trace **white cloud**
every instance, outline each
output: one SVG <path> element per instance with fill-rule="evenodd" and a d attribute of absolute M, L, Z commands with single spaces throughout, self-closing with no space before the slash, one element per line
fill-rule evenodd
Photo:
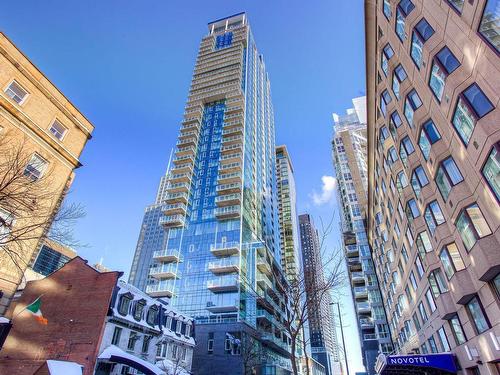
<path fill-rule="evenodd" d="M 333 202 L 335 198 L 335 190 L 337 183 L 336 177 L 330 176 L 322 176 L 321 181 L 322 179 L 322 185 L 320 194 L 313 190 L 312 194 L 310 195 L 313 201 L 314 205 L 319 206 L 329 203 Z"/>

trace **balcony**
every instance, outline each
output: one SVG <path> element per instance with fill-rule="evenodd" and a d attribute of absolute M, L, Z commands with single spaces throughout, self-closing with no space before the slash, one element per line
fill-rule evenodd
<path fill-rule="evenodd" d="M 221 185 L 239 182 L 241 183 L 242 176 L 241 172 L 233 172 L 229 173 L 219 174 L 217 178 L 217 183 Z"/>
<path fill-rule="evenodd" d="M 207 303 L 207 305 L 206 309 L 211 312 L 214 313 L 224 313 L 237 312 L 239 308 L 239 300 L 234 300 L 234 303 L 232 303 L 228 302 L 222 305 L 209 305 L 209 303 Z"/>
<path fill-rule="evenodd" d="M 235 127 L 243 127 L 244 119 L 243 121 L 243 116 L 238 117 L 238 118 L 230 120 L 225 120 L 223 126 L 224 129 L 227 129 Z"/>
<path fill-rule="evenodd" d="M 243 134 L 243 126 L 233 126 L 235 127 L 230 127 L 223 130 L 222 133 L 223 136 L 242 136 Z"/>
<path fill-rule="evenodd" d="M 216 186 L 216 190 L 219 195 L 225 194 L 229 194 L 241 192 L 241 183 L 232 183 L 228 184 L 224 184 L 218 185 Z"/>
<path fill-rule="evenodd" d="M 164 281 L 154 285 L 147 285 L 146 288 L 146 293 L 150 295 L 152 297 L 167 297 L 171 298 L 174 294 L 174 289 L 173 282 L 169 280 L 170 281 Z"/>
<path fill-rule="evenodd" d="M 192 176 L 191 173 L 184 172 L 186 173 L 170 173 L 169 178 L 169 182 L 170 184 L 182 182 L 190 183 L 191 181 Z"/>
<path fill-rule="evenodd" d="M 276 350 L 283 355 L 288 358 L 290 355 L 289 349 L 289 345 L 282 340 L 282 339 L 277 337 L 272 333 L 267 333 L 267 332 L 262 335 L 262 341 L 264 342 L 275 350 Z"/>
<path fill-rule="evenodd" d="M 242 152 L 243 148 L 241 143 L 237 144 L 227 145 L 223 145 L 221 148 L 221 152 L 223 155 L 227 154 L 231 154 L 237 152 Z"/>
<path fill-rule="evenodd" d="M 222 139 L 222 143 L 223 147 L 230 145 L 232 145 L 241 144 L 243 141 L 243 136 L 241 135 L 232 135 L 234 136 L 223 137 Z"/>
<path fill-rule="evenodd" d="M 215 217 L 220 220 L 225 220 L 239 218 L 240 216 L 240 206 L 236 205 L 234 206 L 229 206 L 217 207 L 215 210 Z"/>
<path fill-rule="evenodd" d="M 347 261 L 349 268 L 350 271 L 353 272 L 361 271 L 362 269 L 361 263 L 359 257 L 356 257 L 352 258 L 348 258 Z"/>
<path fill-rule="evenodd" d="M 187 208 L 186 204 L 182 203 L 175 203 L 171 204 L 166 204 L 162 206 L 162 212 L 166 215 L 177 215 L 175 214 L 185 215 L 186 213 Z"/>
<path fill-rule="evenodd" d="M 231 275 L 227 276 L 223 276 L 211 279 L 207 281 L 207 289 L 215 293 L 224 292 L 234 292 L 238 291 L 239 287 L 239 280 L 237 275 Z"/>
<path fill-rule="evenodd" d="M 259 272 L 257 276 L 257 285 L 264 289 L 264 290 L 269 289 L 273 290 L 273 284 L 272 282 L 266 274 L 262 273 Z"/>
<path fill-rule="evenodd" d="M 240 153 L 227 153 L 229 154 L 221 155 L 219 159 L 220 165 L 219 169 L 223 168 L 224 165 L 235 163 L 241 163 L 242 158 L 242 154 Z"/>
<path fill-rule="evenodd" d="M 229 114 L 241 112 L 244 110 L 243 106 L 229 106 L 231 107 L 226 107 L 225 114 Z"/>
<path fill-rule="evenodd" d="M 363 272 L 352 272 L 351 275 L 351 279 L 353 284 L 358 283 L 365 283 L 365 276 Z"/>
<path fill-rule="evenodd" d="M 173 159 L 173 161 L 174 165 L 187 164 L 194 164 L 195 159 L 193 155 L 186 155 L 184 156 L 178 156 Z"/>
<path fill-rule="evenodd" d="M 371 313 L 371 306 L 369 302 L 357 302 L 356 304 L 356 308 L 359 314 L 360 313 Z"/>
<path fill-rule="evenodd" d="M 354 245 L 348 245 L 346 248 L 345 252 L 347 257 L 350 258 L 355 257 L 359 257 L 359 251 L 358 246 Z"/>
<path fill-rule="evenodd" d="M 179 147 L 175 153 L 176 157 L 191 156 L 193 156 L 193 158 L 196 154 L 196 148 L 192 146 L 187 146 L 189 147 Z"/>
<path fill-rule="evenodd" d="M 272 271 L 271 267 L 265 257 L 263 256 L 258 255 L 257 258 L 257 267 L 259 271 L 268 276 L 270 276 L 272 275 Z"/>
<path fill-rule="evenodd" d="M 154 260 L 167 263 L 168 262 L 180 262 L 181 260 L 181 255 L 179 251 L 175 249 L 167 249 L 165 250 L 159 250 L 154 252 L 153 254 L 153 258 Z"/>
<path fill-rule="evenodd" d="M 173 279 L 179 278 L 181 275 L 180 271 L 177 270 L 177 264 L 171 263 L 167 264 L 164 264 L 158 267 L 151 268 L 149 274 L 151 276 L 156 279 L 162 280 Z"/>
<path fill-rule="evenodd" d="M 215 199 L 215 203 L 219 206 L 227 206 L 240 205 L 241 203 L 241 194 L 237 193 L 236 194 L 222 195 L 216 197 Z"/>
<path fill-rule="evenodd" d="M 186 128 L 189 127 L 193 125 L 197 127 L 199 127 L 201 123 L 201 120 L 199 116 L 194 116 L 186 118 L 182 121 L 182 125 Z"/>
<path fill-rule="evenodd" d="M 240 154 L 237 154 L 239 158 L 235 158 L 233 159 L 238 161 L 230 163 L 225 164 L 221 164 L 218 169 L 219 173 L 221 172 L 228 173 L 237 172 L 241 172 L 242 168 L 242 164 L 239 160 Z"/>
<path fill-rule="evenodd" d="M 167 186 L 167 192 L 172 193 L 182 192 L 186 193 L 189 192 L 190 187 L 190 183 L 186 182 L 179 182 L 175 183 L 169 182 Z"/>
<path fill-rule="evenodd" d="M 209 262 L 208 268 L 212 273 L 217 274 L 233 273 L 239 271 L 239 265 L 240 261 L 239 257 L 231 256 L 233 257 L 222 258 L 215 261 Z"/>
<path fill-rule="evenodd" d="M 220 243 L 213 245 L 211 245 L 210 249 L 211 253 L 215 256 L 229 256 L 237 254 L 239 254 L 240 248 L 240 244 L 237 240 L 232 242 L 226 242 Z"/>
<path fill-rule="evenodd" d="M 185 224 L 185 219 L 183 215 L 171 215 L 167 216 L 160 217 L 159 224 L 164 226 L 165 227 L 175 227 L 184 226 Z"/>
<path fill-rule="evenodd" d="M 356 299 L 364 299 L 368 298 L 368 292 L 366 287 L 354 287 L 353 289 L 354 295 Z"/>
<path fill-rule="evenodd" d="M 177 174 L 186 173 L 192 174 L 193 170 L 193 167 L 191 163 L 183 163 L 185 164 L 174 165 L 170 172 L 173 174 Z"/>
<path fill-rule="evenodd" d="M 190 146 L 196 147 L 198 141 L 197 137 L 193 136 L 189 137 L 187 137 L 183 139 L 179 139 L 176 143 L 176 146 L 180 149 Z"/>
<path fill-rule="evenodd" d="M 363 329 L 373 329 L 374 327 L 374 323 L 372 319 L 370 318 L 362 318 L 358 321 L 360 321 L 360 327 Z"/>
<path fill-rule="evenodd" d="M 181 129 L 181 133 L 179 135 L 179 140 L 187 139 L 190 138 L 195 137 L 193 138 L 198 138 L 198 136 L 199 132 L 195 130 L 191 130 Z"/>
<path fill-rule="evenodd" d="M 177 192 L 179 193 L 171 193 L 167 194 L 166 198 L 166 202 L 171 203 L 182 203 L 186 204 L 188 203 L 188 199 L 189 197 L 187 193 L 181 192 Z"/>

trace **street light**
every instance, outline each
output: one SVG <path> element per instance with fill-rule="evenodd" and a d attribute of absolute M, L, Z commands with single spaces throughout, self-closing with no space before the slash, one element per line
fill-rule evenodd
<path fill-rule="evenodd" d="M 340 309 L 340 304 L 337 302 L 333 302 L 329 304 L 332 305 L 336 305 L 337 307 L 339 319 L 341 333 L 343 350 L 344 354 L 344 358 L 345 362 L 347 375 L 350 375 L 349 370 L 348 362 L 347 359 L 347 355 L 346 351 L 344 335 L 342 321 Z"/>

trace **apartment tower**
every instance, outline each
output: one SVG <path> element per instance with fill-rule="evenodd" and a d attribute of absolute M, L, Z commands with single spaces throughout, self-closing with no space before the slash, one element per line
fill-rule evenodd
<path fill-rule="evenodd" d="M 365 0 L 366 28 L 368 154 L 368 235 L 391 329 L 392 337 L 399 354 L 453 352 L 465 374 L 496 374 L 500 368 L 500 274 L 500 179 L 500 113 L 498 109 L 500 94 L 500 4 L 497 0 L 411 1 Z"/>
<path fill-rule="evenodd" d="M 324 290 L 325 281 L 324 277 L 322 260 L 321 247 L 319 235 L 309 214 L 303 214 L 299 216 L 299 224 L 301 248 L 302 252 L 302 263 L 306 292 L 307 297 L 317 302 L 314 304 L 308 304 L 308 315 L 309 343 L 313 358 L 323 365 L 327 375 L 335 375 L 340 374 L 340 366 L 335 323 L 332 312 L 332 302 L 330 293 L 326 293 L 325 298 L 317 299 L 317 290 Z"/>
<path fill-rule="evenodd" d="M 296 204 L 296 194 L 294 174 L 291 158 L 285 145 L 276 147 L 276 165 L 277 187 L 279 215 L 280 237 L 281 261 L 281 266 L 287 280 L 291 281 L 297 276 L 300 266 L 299 259 L 298 226 Z"/>
<path fill-rule="evenodd" d="M 346 115 L 333 114 L 334 123 L 333 148 L 333 159 L 338 185 L 337 189 L 343 237 L 343 246 L 357 319 L 357 324 L 362 351 L 363 361 L 368 374 L 375 374 L 374 364 L 379 353 L 392 353 L 392 345 L 378 282 L 367 239 L 365 225 L 367 197 L 367 180 L 366 100 L 366 96 L 353 99 L 354 108 L 348 110 Z"/>
<path fill-rule="evenodd" d="M 154 264 L 149 273 L 155 282 L 146 286 L 147 293 L 156 297 L 170 297 L 174 306 L 195 318 L 197 343 L 193 363 L 193 372 L 200 374 L 228 373 L 239 374 L 255 371 L 260 374 L 287 374 L 290 370 L 290 339 L 286 334 L 280 321 L 287 308 L 285 296 L 286 280 L 281 270 L 276 173 L 274 116 L 269 83 L 263 57 L 259 54 L 244 12 L 208 23 L 208 34 L 202 38 L 172 167 L 169 172 L 161 224 L 168 229 L 166 245 L 162 251 L 154 254 Z M 260 354 L 248 355 L 256 351 Z"/>
<path fill-rule="evenodd" d="M 0 254 L 0 316 L 5 313 L 28 265 L 34 260 L 35 254 L 42 244 L 44 236 L 52 223 L 53 215 L 60 205 L 75 176 L 75 170 L 82 165 L 78 159 L 86 143 L 90 138 L 94 127 L 84 116 L 31 62 L 4 34 L 0 32 L 0 173 L 2 174 L 0 210 L 0 246 L 3 250 Z"/>

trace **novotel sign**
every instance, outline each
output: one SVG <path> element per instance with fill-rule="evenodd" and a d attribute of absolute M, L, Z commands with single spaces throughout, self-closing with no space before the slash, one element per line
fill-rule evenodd
<path fill-rule="evenodd" d="M 384 358 L 379 358 L 379 365 L 380 370 L 379 373 L 383 374 L 383 370 L 386 368 L 393 368 L 409 366 L 416 367 L 435 368 L 456 375 L 457 369 L 454 356 L 449 353 L 441 353 L 439 354 L 417 355 L 390 355 Z"/>

